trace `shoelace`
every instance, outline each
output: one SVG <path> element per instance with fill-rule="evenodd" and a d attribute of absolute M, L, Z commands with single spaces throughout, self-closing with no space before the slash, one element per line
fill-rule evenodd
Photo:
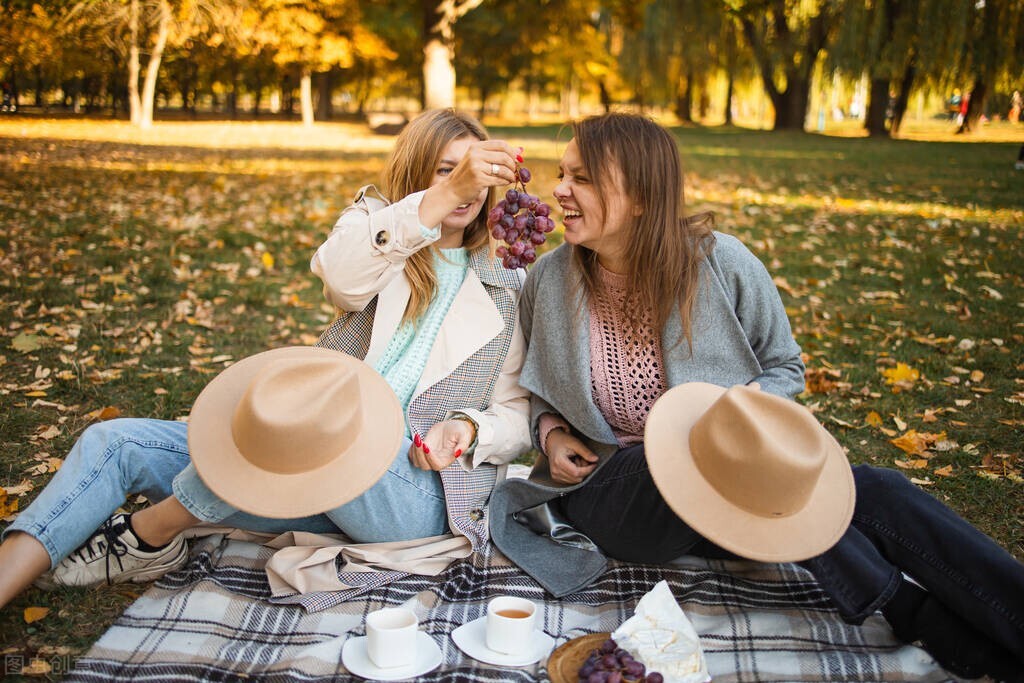
<path fill-rule="evenodd" d="M 106 581 L 108 585 L 112 584 L 110 577 L 110 558 L 112 554 L 117 560 L 119 567 L 123 570 L 123 564 L 120 558 L 129 552 L 128 546 L 119 538 L 125 529 L 125 523 L 119 522 L 115 525 L 112 519 L 107 519 L 88 543 L 82 546 L 76 553 L 81 560 L 87 561 L 83 553 L 88 550 L 91 559 L 96 557 L 100 553 L 104 553 Z"/>

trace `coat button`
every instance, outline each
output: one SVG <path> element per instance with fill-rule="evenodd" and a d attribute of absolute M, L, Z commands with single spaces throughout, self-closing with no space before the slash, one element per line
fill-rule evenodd
<path fill-rule="evenodd" d="M 379 246 L 384 246 L 389 242 L 390 238 L 389 232 L 385 230 L 381 230 L 376 234 L 374 239 L 375 243 Z"/>

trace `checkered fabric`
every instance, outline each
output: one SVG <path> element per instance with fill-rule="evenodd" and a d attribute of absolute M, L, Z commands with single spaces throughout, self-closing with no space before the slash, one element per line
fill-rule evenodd
<path fill-rule="evenodd" d="M 518 313 L 515 293 L 522 285 L 517 275 L 488 258 L 487 249 L 479 249 L 470 254 L 470 267 L 478 276 L 505 322 L 503 331 L 460 365 L 446 378 L 430 387 L 411 402 L 407 415 L 412 428 L 425 434 L 432 425 L 444 419 L 450 411 L 470 408 L 484 411 L 488 407 L 502 364 L 510 346 Z M 468 473 L 460 467 L 450 467 L 440 472 L 453 533 L 464 535 L 470 540 L 474 551 L 480 550 L 488 540 L 487 507 L 488 499 L 496 481 L 497 467 L 484 462 Z M 362 311 L 343 314 L 322 334 L 316 345 L 340 351 L 364 359 L 370 344 L 377 298 Z M 301 604 L 311 611 L 325 609 L 404 576 L 401 572 L 383 571 L 370 573 L 356 572 L 339 572 L 340 581 L 354 587 L 350 590 L 278 597 L 275 602 Z"/>
<path fill-rule="evenodd" d="M 827 681 L 955 681 L 920 649 L 898 643 L 880 615 L 869 618 L 861 628 L 844 625 L 810 575 L 796 565 L 692 559 L 668 567 L 615 563 L 588 589 L 559 601 L 546 597 L 541 587 L 489 545 L 435 577 L 406 576 L 325 612 L 309 613 L 299 607 L 270 604 L 263 564 L 273 551 L 255 544 L 213 536 L 196 542 L 190 565 L 163 578 L 134 603 L 76 664 L 66 680 L 111 683 L 142 680 L 169 681 L 356 681 L 342 663 L 341 650 L 348 637 L 363 636 L 366 614 L 385 606 L 407 605 L 417 613 L 422 630 L 431 635 L 442 651 L 442 665 L 417 679 L 424 682 L 547 681 L 546 658 L 534 665 L 506 670 L 477 662 L 461 652 L 448 636 L 455 628 L 484 615 L 488 599 L 507 593 L 535 600 L 540 608 L 539 627 L 556 639 L 556 646 L 581 635 L 611 630 L 631 615 L 639 598 L 664 578 L 700 636 L 715 683 Z"/>

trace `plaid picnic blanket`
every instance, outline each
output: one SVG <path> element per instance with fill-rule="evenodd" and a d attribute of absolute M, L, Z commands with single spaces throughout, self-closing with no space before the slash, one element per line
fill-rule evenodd
<path fill-rule="evenodd" d="M 542 608 L 542 628 L 560 644 L 583 634 L 612 630 L 631 615 L 638 599 L 664 578 L 700 636 L 714 682 L 787 681 L 954 681 L 923 650 L 898 643 L 883 620 L 876 615 L 859 628 L 844 625 L 808 573 L 796 566 L 688 558 L 669 567 L 614 563 L 591 588 L 558 601 L 545 596 L 542 588 L 490 546 L 433 577 L 410 576 L 373 589 L 326 611 L 310 612 L 298 605 L 272 604 L 263 565 L 273 551 L 260 545 L 213 536 L 194 542 L 191 564 L 163 578 L 142 595 L 78 662 L 66 680 L 73 681 L 327 681 L 361 680 L 346 672 L 340 656 L 346 638 L 363 635 L 366 614 L 384 606 L 406 605 L 418 614 L 422 630 L 430 634 L 442 649 L 442 665 L 417 680 L 430 682 L 549 681 L 544 659 L 530 667 L 503 669 L 476 662 L 461 652 L 448 635 L 457 627 L 485 614 L 486 601 L 501 593 L 534 599 Z"/>

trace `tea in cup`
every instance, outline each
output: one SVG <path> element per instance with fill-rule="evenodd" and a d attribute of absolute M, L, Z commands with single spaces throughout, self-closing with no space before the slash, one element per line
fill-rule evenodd
<path fill-rule="evenodd" d="M 536 621 L 537 607 L 532 601 L 522 598 L 507 596 L 501 596 L 491 600 L 488 604 L 486 619 L 486 645 L 488 649 L 499 653 L 513 655 L 524 654 L 532 645 Z"/>

